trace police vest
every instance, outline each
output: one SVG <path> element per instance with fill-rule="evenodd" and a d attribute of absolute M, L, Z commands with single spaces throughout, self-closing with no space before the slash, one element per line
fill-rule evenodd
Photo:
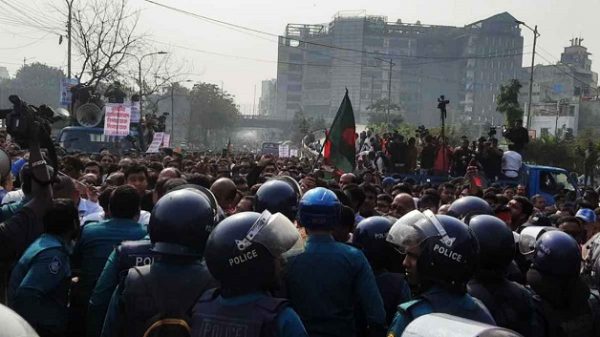
<path fill-rule="evenodd" d="M 519 284 L 502 279 L 482 283 L 480 280 L 474 279 L 466 285 L 469 294 L 483 302 L 495 320 L 498 326 L 513 330 L 525 336 L 532 336 L 535 325 L 535 308 L 533 304 L 533 295 L 525 288 Z"/>
<path fill-rule="evenodd" d="M 437 291 L 433 293 L 427 291 L 421 295 L 421 298 L 430 304 L 434 312 L 439 313 L 443 313 L 477 321 L 488 324 L 494 324 L 493 319 L 483 304 L 477 298 L 470 298 L 474 303 L 474 307 L 472 308 L 463 307 L 460 303 L 455 302 L 455 295 L 450 296 L 449 292 L 441 291 Z M 466 296 L 470 297 L 467 293 Z"/>
<path fill-rule="evenodd" d="M 152 245 L 151 240 L 140 240 L 138 241 L 126 241 L 117 247 L 116 252 L 117 253 L 118 269 L 120 274 L 126 274 L 129 269 L 135 267 L 139 267 L 152 264 L 155 258 L 158 254 L 151 251 Z"/>
<path fill-rule="evenodd" d="M 278 298 L 268 297 L 263 297 L 256 301 L 244 304 L 232 306 L 224 305 L 216 301 L 219 294 L 217 290 L 212 290 L 205 293 L 193 309 L 192 324 L 192 336 L 224 337 L 277 337 L 277 332 L 276 319 L 279 314 L 288 304 L 287 300 Z"/>
<path fill-rule="evenodd" d="M 124 325 L 120 335 L 130 337 L 142 337 L 147 328 L 153 324 L 152 319 L 161 313 L 167 316 L 178 316 L 189 315 L 194 304 L 206 290 L 213 288 L 217 285 L 205 266 L 201 264 L 179 264 L 164 266 L 163 263 L 138 267 L 130 269 L 125 280 L 122 298 L 124 305 Z"/>

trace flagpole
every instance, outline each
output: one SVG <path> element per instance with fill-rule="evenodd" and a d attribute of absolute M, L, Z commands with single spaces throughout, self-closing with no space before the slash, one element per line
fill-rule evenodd
<path fill-rule="evenodd" d="M 311 172 L 315 170 L 318 162 L 321 159 L 324 148 L 326 143 L 329 138 L 329 131 L 328 133 L 326 128 L 325 138 L 317 157 L 313 165 Z M 337 120 L 340 114 L 336 113 L 336 115 L 333 120 L 329 129 L 331 129 L 331 126 L 333 126 Z M 344 100 L 348 95 L 348 90 L 346 87 L 345 92 Z"/>

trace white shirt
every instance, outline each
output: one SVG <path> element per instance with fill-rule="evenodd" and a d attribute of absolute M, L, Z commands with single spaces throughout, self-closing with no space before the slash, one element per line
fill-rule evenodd
<path fill-rule="evenodd" d="M 502 167 L 501 165 L 502 173 L 507 177 L 512 178 L 516 178 L 519 176 L 519 172 L 522 165 L 522 156 L 518 153 L 514 151 L 507 151 L 503 153 L 502 160 Z"/>
<path fill-rule="evenodd" d="M 24 194 L 23 192 L 20 188 L 19 190 L 11 191 L 7 193 L 4 197 L 1 202 L 2 205 L 14 202 L 22 201 L 20 200 L 24 199 Z"/>
<path fill-rule="evenodd" d="M 84 218 L 84 217 L 94 213 L 103 212 L 103 210 L 101 206 L 97 203 L 95 203 L 86 199 L 80 198 L 80 203 L 79 201 L 78 209 L 80 220 Z"/>
<path fill-rule="evenodd" d="M 83 225 L 88 222 L 96 222 L 105 220 L 105 215 L 104 211 L 100 211 L 102 212 L 97 212 L 84 217 L 81 221 L 81 225 Z M 149 222 L 151 213 L 143 210 L 142 211 L 141 209 L 139 218 L 137 222 L 145 226 L 147 226 Z"/>

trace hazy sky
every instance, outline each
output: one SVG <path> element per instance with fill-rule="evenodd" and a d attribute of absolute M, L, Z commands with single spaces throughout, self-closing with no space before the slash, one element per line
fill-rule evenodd
<path fill-rule="evenodd" d="M 287 23 L 328 23 L 336 12 L 344 10 L 365 10 L 369 15 L 386 15 L 389 21 L 400 19 L 407 24 L 419 20 L 424 24 L 432 24 L 461 26 L 490 16 L 505 11 L 532 26 L 537 24 L 541 34 L 538 43 L 540 55 L 554 63 L 571 38 L 581 36 L 592 55 L 594 71 L 600 71 L 600 39 L 596 36 L 600 30 L 600 21 L 596 18 L 600 10 L 600 0 L 371 0 L 367 1 L 349 0 L 306 1 L 276 0 L 222 0 L 216 1 L 184 0 L 155 0 L 155 1 L 217 19 L 281 35 Z M 250 112 L 253 101 L 255 84 L 257 89 L 256 104 L 260 95 L 260 80 L 276 77 L 277 44 L 275 37 L 244 33 L 155 6 L 142 0 L 129 0 L 132 7 L 141 9 L 139 31 L 149 34 L 151 39 L 162 43 L 156 43 L 156 50 L 166 50 L 173 54 L 174 60 L 184 60 L 191 73 L 180 78 L 224 84 L 224 88 L 235 95 L 244 112 Z M 0 6 L 0 66 L 7 66 L 12 76 L 23 63 L 24 58 L 66 68 L 66 44 L 58 45 L 58 36 L 32 27 L 16 26 L 1 21 L 7 15 L 2 13 L 6 5 L 3 1 Z M 60 7 L 65 3 L 60 0 L 9 0 L 15 4 L 27 3 L 31 7 L 47 14 L 47 21 L 60 21 L 60 14 L 51 9 L 52 5 Z M 530 52 L 532 43 L 532 33 L 524 28 L 525 49 Z M 224 55 L 218 55 L 189 50 L 180 47 L 191 48 Z M 530 63 L 530 55 L 525 55 L 524 64 Z M 536 56 L 536 63 L 549 63 Z M 230 57 L 225 55 L 236 55 L 241 57 Z"/>

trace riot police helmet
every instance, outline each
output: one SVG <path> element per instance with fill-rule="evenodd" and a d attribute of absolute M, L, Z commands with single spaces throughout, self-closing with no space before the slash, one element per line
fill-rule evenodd
<path fill-rule="evenodd" d="M 276 279 L 278 269 L 276 263 L 280 256 L 292 248 L 300 238 L 299 233 L 294 225 L 287 217 L 280 213 L 271 214 L 268 210 L 262 213 L 250 212 L 244 212 L 233 215 L 222 221 L 211 233 L 208 240 L 205 255 L 205 261 L 210 272 L 221 284 L 222 290 L 235 294 L 239 294 L 251 291 L 257 291 L 268 290 Z"/>
<path fill-rule="evenodd" d="M 301 226 L 311 230 L 331 230 L 339 221 L 341 214 L 341 204 L 333 191 L 322 187 L 317 187 L 306 192 L 301 199 L 298 210 L 298 216 L 297 218 Z"/>
<path fill-rule="evenodd" d="M 423 337 L 435 337 L 439 336 L 452 337 L 523 337 L 519 334 L 511 330 L 459 317 L 441 313 L 430 313 L 419 317 L 410 322 L 401 336 L 404 337 L 412 337 L 416 336 Z"/>
<path fill-rule="evenodd" d="M 420 247 L 420 253 L 417 259 L 417 267 L 418 277 L 423 286 L 429 284 L 436 284 L 449 290 L 464 293 L 466 289 L 466 284 L 474 273 L 478 265 L 479 246 L 476 237 L 466 224 L 454 217 L 443 215 L 436 215 L 428 210 L 421 212 L 417 210 L 413 210 L 396 221 L 388 233 L 387 241 L 394 245 L 402 254 L 412 247 Z"/>
<path fill-rule="evenodd" d="M 469 220 L 475 215 L 486 214 L 490 215 L 494 214 L 492 209 L 488 202 L 481 198 L 473 196 L 465 196 L 454 201 L 450 206 L 448 210 L 447 215 L 452 216 L 461 220 L 468 224 Z"/>
<path fill-rule="evenodd" d="M 532 268 L 545 275 L 549 275 L 561 278 L 570 278 L 579 276 L 582 261 L 580 248 L 576 240 L 566 233 L 561 231 L 550 231 L 543 234 L 536 242 L 532 262 Z"/>
<path fill-rule="evenodd" d="M 288 217 L 291 220 L 295 219 L 297 211 L 299 198 L 298 194 L 289 182 L 277 179 L 271 179 L 260 186 L 255 195 L 254 210 L 255 212 L 262 213 L 265 209 L 272 213 L 281 213 Z"/>
<path fill-rule="evenodd" d="M 480 268 L 487 270 L 496 270 L 501 271 L 505 270 L 514 258 L 515 254 L 515 237 L 509 227 L 503 221 L 496 217 L 489 215 L 477 215 L 472 217 L 469 223 L 469 227 L 473 232 L 478 241 L 480 249 Z"/>
<path fill-rule="evenodd" d="M 558 230 L 554 227 L 544 226 L 527 226 L 519 233 L 518 242 L 519 252 L 523 255 L 528 259 L 532 258 L 537 240 L 545 233 L 551 231 Z"/>
<path fill-rule="evenodd" d="M 38 335 L 34 329 L 28 324 L 28 322 L 11 309 L 1 304 L 0 305 L 0 320 L 2 323 L 2 332 L 0 332 L 0 337 L 16 337 L 14 336 L 23 337 L 38 337 Z"/>
<path fill-rule="evenodd" d="M 149 236 L 153 245 L 152 251 L 162 254 L 198 257 L 202 257 L 209 234 L 217 224 L 217 213 L 208 196 L 198 189 L 186 188 L 167 193 L 157 202 L 152 211 L 148 227 Z"/>
<path fill-rule="evenodd" d="M 374 268 L 378 268 L 385 262 L 386 258 L 389 254 L 389 249 L 391 246 L 386 240 L 387 234 L 392 226 L 392 222 L 389 218 L 380 216 L 373 216 L 360 221 L 353 233 L 352 240 L 352 244 L 361 250 Z"/>

